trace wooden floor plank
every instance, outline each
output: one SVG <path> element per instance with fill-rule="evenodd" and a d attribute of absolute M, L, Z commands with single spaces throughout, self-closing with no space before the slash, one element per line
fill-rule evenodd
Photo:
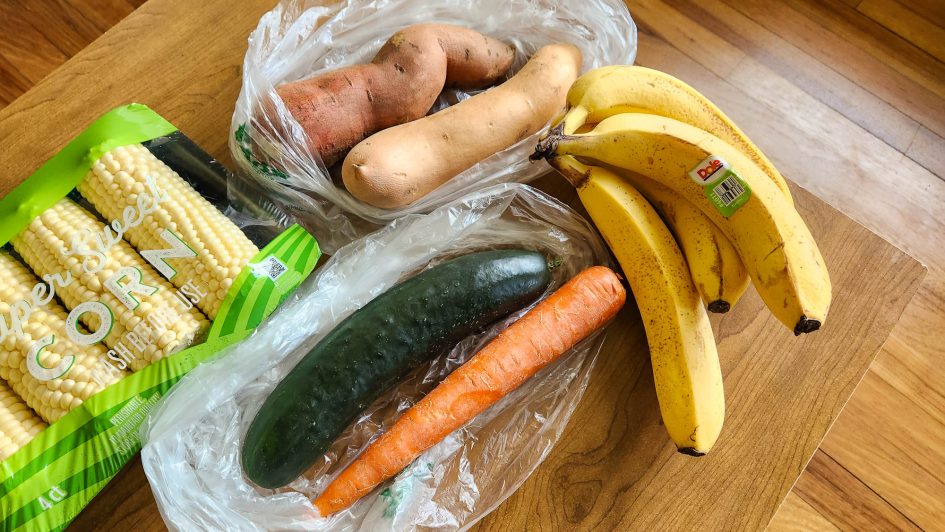
<path fill-rule="evenodd" d="M 0 30 L 2 34 L 0 41 L 0 108 L 5 106 L 130 13 L 144 0 L 33 0 L 9 0 L 0 3 Z"/>
<path fill-rule="evenodd" d="M 915 524 L 924 529 L 938 529 L 945 521 L 945 499 L 941 495 L 945 490 L 945 425 L 922 410 L 914 407 L 911 399 L 897 390 L 874 372 L 869 372 L 821 445 L 821 449 Z"/>
<path fill-rule="evenodd" d="M 132 12 L 137 6 L 128 0 L 54 0 L 54 4 L 63 9 L 62 15 L 70 19 L 78 16 L 90 22 L 98 29 L 98 33 L 95 37 L 106 31 Z M 35 2 L 44 0 L 30 0 Z M 139 0 L 137 4 L 144 3 Z"/>
<path fill-rule="evenodd" d="M 784 174 L 794 178 L 834 205 L 926 263 L 934 262 L 945 264 L 945 248 L 930 235 L 945 235 L 945 218 L 941 217 L 945 199 L 945 181 L 919 165 L 763 66 L 753 61 L 744 61 L 729 79 L 736 86 L 750 86 L 752 96 L 774 112 L 767 113 L 761 109 L 753 109 L 759 136 Z M 791 143 L 778 142 L 786 138 L 792 139 Z M 769 120 L 757 120 L 767 114 Z"/>
<path fill-rule="evenodd" d="M 904 153 L 910 158 L 940 177 L 945 178 L 945 138 L 931 131 L 921 125 L 912 143 Z"/>
<path fill-rule="evenodd" d="M 737 9 L 760 25 L 813 56 L 915 120 L 941 135 L 945 135 L 945 110 L 941 104 L 945 91 L 945 66 L 847 6 L 828 0 L 821 4 L 820 0 L 812 0 L 809 4 L 798 0 L 789 0 L 790 4 L 760 0 L 727 0 L 728 4 Z M 887 34 L 885 41 L 872 34 L 864 36 L 864 30 L 858 27 L 859 18 L 877 27 L 873 30 Z M 877 42 L 883 42 L 896 52 L 890 52 Z"/>
<path fill-rule="evenodd" d="M 945 330 L 942 326 L 945 321 L 945 274 L 936 269 L 930 271 L 900 322 L 894 329 L 882 351 L 874 362 L 872 370 L 901 393 L 909 397 L 916 407 L 924 409 L 928 415 L 945 424 L 945 363 Z"/>
<path fill-rule="evenodd" d="M 836 0 L 782 0 L 804 14 L 822 27 L 839 36 L 857 50 L 874 57 L 881 63 L 892 67 L 901 75 L 893 77 L 911 79 L 941 96 L 945 96 L 945 78 L 941 77 L 945 69 L 945 65 L 929 54 L 858 11 L 840 3 Z"/>
<path fill-rule="evenodd" d="M 721 77 L 727 76 L 746 55 L 738 48 L 721 37 L 712 28 L 697 24 L 660 0 L 635 0 L 632 5 L 632 14 L 637 22 L 665 40 L 673 43 L 685 54 L 700 58 L 702 64 L 712 72 Z"/>
<path fill-rule="evenodd" d="M 901 3 L 924 19 L 941 28 L 945 28 L 945 9 L 941 0 L 900 0 Z"/>
<path fill-rule="evenodd" d="M 910 147 L 920 127 L 917 122 L 888 103 L 789 42 L 756 23 L 741 12 L 719 0 L 668 0 L 678 11 L 693 19 L 693 23 L 710 27 L 737 48 L 860 126 L 903 153 Z"/>
<path fill-rule="evenodd" d="M 64 58 L 69 58 L 79 52 L 101 34 L 102 30 L 83 16 L 81 11 L 67 1 L 61 0 L 38 1 L 34 0 L 6 0 L 10 5 L 19 10 L 22 16 L 36 31 L 45 35 L 62 54 Z"/>
<path fill-rule="evenodd" d="M 940 61 L 945 61 L 945 29 L 936 25 L 917 13 L 904 6 L 895 0 L 865 0 L 857 6 L 857 10 L 934 57 Z M 940 9 L 945 11 L 945 5 L 939 4 Z"/>
<path fill-rule="evenodd" d="M 0 51 L 0 109 L 1 109 L 31 87 L 34 83 L 20 72 L 18 65 L 10 60 Z"/>
<path fill-rule="evenodd" d="M 25 13 L 15 4 L 11 2 L 0 2 L 0 18 L 12 31 L 4 31 L 4 44 L 0 51 L 8 63 L 15 65 L 16 69 L 23 78 L 34 84 L 38 82 L 56 67 L 63 63 L 68 57 L 43 33 L 33 28 L 29 21 L 29 13 Z"/>
<path fill-rule="evenodd" d="M 793 492 L 825 519 L 842 530 L 892 530 L 907 531 L 918 530 L 915 524 L 836 461 L 821 450 L 815 454 L 804 473 L 795 486 Z"/>
<path fill-rule="evenodd" d="M 830 520 L 820 513 L 798 495 L 792 491 L 785 500 L 768 527 L 768 532 L 839 532 L 839 528 L 833 524 Z"/>

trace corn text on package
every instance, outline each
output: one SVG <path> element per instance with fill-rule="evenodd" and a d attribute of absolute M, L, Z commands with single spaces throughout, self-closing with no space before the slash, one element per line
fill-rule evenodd
<path fill-rule="evenodd" d="M 321 253 L 315 239 L 262 197 L 250 183 L 241 183 L 164 119 L 142 104 L 132 104 L 109 111 L 0 201 L 0 525 L 0 530 L 62 530 L 141 447 L 137 429 L 157 402 L 189 369 L 246 336 L 312 271 Z"/>

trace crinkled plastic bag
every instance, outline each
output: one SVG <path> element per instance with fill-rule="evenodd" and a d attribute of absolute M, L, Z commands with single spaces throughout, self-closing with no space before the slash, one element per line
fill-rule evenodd
<path fill-rule="evenodd" d="M 309 499 L 315 496 L 376 437 L 409 407 L 527 310 L 521 311 L 458 344 L 375 402 L 310 470 L 287 487 L 272 491 L 255 487 L 243 477 L 239 457 L 243 435 L 259 407 L 278 382 L 337 323 L 399 281 L 447 259 L 477 250 L 516 247 L 537 250 L 561 264 L 553 269 L 553 283 L 544 297 L 587 266 L 611 263 L 602 241 L 585 220 L 566 206 L 527 185 L 503 184 L 483 190 L 425 215 L 411 215 L 342 248 L 247 339 L 189 373 L 156 408 L 144 427 L 142 461 L 161 512 L 170 527 L 182 530 L 453 530 L 467 528 L 491 511 L 521 485 L 552 449 L 583 393 L 603 338 L 601 331 L 588 338 L 502 400 L 420 456 L 411 466 L 345 511 L 328 518 L 319 517 Z"/>
<path fill-rule="evenodd" d="M 230 147 L 241 170 L 261 182 L 280 203 L 313 227 L 332 227 L 332 234 L 319 234 L 319 243 L 328 252 L 404 214 L 428 212 L 477 189 L 504 182 L 527 182 L 544 172 L 542 165 L 530 165 L 528 159 L 537 141 L 537 133 L 471 167 L 416 202 L 402 209 L 381 209 L 359 201 L 333 181 L 319 156 L 308 148 L 302 128 L 289 113 L 274 90 L 277 85 L 309 77 L 336 68 L 370 61 L 379 48 L 397 31 L 409 25 L 422 22 L 448 23 L 469 27 L 516 46 L 516 58 L 511 70 L 514 74 L 539 47 L 556 42 L 572 43 L 582 50 L 584 71 L 609 64 L 631 64 L 636 54 L 636 29 L 623 0 L 476 0 L 351 0 L 326 6 L 324 1 L 284 1 L 262 17 L 256 30 L 251 34 L 243 68 L 243 84 L 231 123 Z M 434 110 L 476 94 L 453 90 L 444 92 Z M 259 109 L 271 109 L 267 115 Z"/>

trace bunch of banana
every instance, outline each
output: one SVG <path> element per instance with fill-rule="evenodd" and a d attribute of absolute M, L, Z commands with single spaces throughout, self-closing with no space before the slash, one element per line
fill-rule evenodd
<path fill-rule="evenodd" d="M 701 456 L 713 446 L 721 429 L 725 409 L 721 374 L 713 335 L 706 312 L 727 312 L 745 291 L 750 280 L 772 313 L 797 335 L 817 330 L 825 320 L 831 298 L 831 283 L 820 251 L 795 208 L 787 184 L 769 160 L 722 111 L 696 90 L 668 74 L 642 67 L 614 66 L 593 70 L 577 80 L 568 93 L 569 111 L 540 142 L 533 158 L 545 158 L 575 186 L 584 205 L 623 268 L 645 323 L 661 413 L 668 432 L 681 452 Z"/>

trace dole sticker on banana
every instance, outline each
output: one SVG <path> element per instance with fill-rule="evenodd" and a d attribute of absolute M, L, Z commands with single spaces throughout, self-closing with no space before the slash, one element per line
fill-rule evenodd
<path fill-rule="evenodd" d="M 743 205 L 747 202 L 751 195 L 751 188 L 721 156 L 709 155 L 689 172 L 689 176 L 698 184 L 704 187 L 705 195 L 713 205 L 724 217 L 728 218 Z"/>

